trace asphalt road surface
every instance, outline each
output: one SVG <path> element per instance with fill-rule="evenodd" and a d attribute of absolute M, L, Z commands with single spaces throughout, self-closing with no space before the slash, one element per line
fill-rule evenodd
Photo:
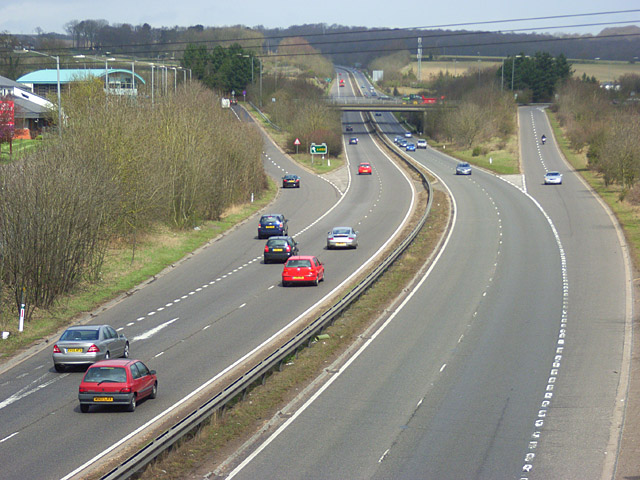
<path fill-rule="evenodd" d="M 598 479 L 612 476 L 628 365 L 630 297 L 626 255 L 612 219 L 574 172 L 563 162 L 552 140 L 539 147 L 538 136 L 551 134 L 544 113 L 538 106 L 519 109 L 524 175 L 503 179 L 475 168 L 471 176 L 454 176 L 456 161 L 430 149 L 411 154 L 438 176 L 437 188 L 445 184 L 454 201 L 455 222 L 442 255 L 401 308 L 390 315 L 368 343 L 302 406 L 284 413 L 287 419 L 276 432 L 265 437 L 229 468 L 232 478 L 329 479 L 357 478 L 368 479 L 503 479 Z M 562 170 L 565 182 L 557 187 L 541 185 L 545 170 Z M 386 112 L 377 120 L 390 136 L 405 131 Z"/>

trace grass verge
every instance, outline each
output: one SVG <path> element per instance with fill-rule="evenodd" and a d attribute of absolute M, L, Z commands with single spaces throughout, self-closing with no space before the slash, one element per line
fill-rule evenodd
<path fill-rule="evenodd" d="M 0 361 L 4 360 L 32 344 L 50 336 L 64 326 L 73 323 L 102 304 L 133 288 L 184 257 L 189 253 L 204 245 L 209 241 L 249 217 L 273 200 L 278 189 L 275 183 L 270 181 L 269 189 L 252 203 L 238 206 L 225 213 L 220 221 L 206 223 L 198 229 L 183 231 L 175 231 L 163 226 L 157 226 L 154 231 L 146 232 L 139 240 L 134 254 L 129 244 L 114 244 L 108 250 L 102 270 L 102 277 L 98 283 L 83 283 L 73 294 L 60 298 L 53 309 L 36 311 L 22 333 L 17 333 L 17 313 L 6 311 L 0 319 L 0 330 L 12 332 L 9 338 L 0 342 Z"/>
<path fill-rule="evenodd" d="M 26 153 L 36 148 L 41 144 L 42 140 L 20 139 L 12 141 L 12 155 L 9 154 L 9 148 L 8 144 L 0 144 L 0 164 L 10 163 L 20 158 Z"/>
<path fill-rule="evenodd" d="M 477 146 L 473 149 L 458 149 L 449 145 L 445 146 L 437 143 L 433 144 L 434 147 L 451 156 L 501 175 L 514 174 L 520 173 L 518 148 L 518 139 L 517 134 L 513 134 L 507 141 L 496 139 L 484 143 Z M 478 153 L 480 154 L 474 155 L 474 149 Z"/>
<path fill-rule="evenodd" d="M 602 176 L 587 167 L 588 163 L 585 151 L 576 152 L 571 147 L 554 113 L 545 108 L 551 124 L 556 141 L 566 159 L 582 176 L 587 182 L 608 205 L 614 213 L 624 232 L 633 262 L 636 267 L 640 264 L 640 207 L 621 199 L 622 189 L 617 185 L 605 185 Z"/>
<path fill-rule="evenodd" d="M 426 259 L 430 257 L 447 226 L 449 215 L 448 201 L 444 193 L 435 190 L 432 210 L 427 224 L 407 251 L 387 270 L 379 281 L 353 305 L 309 348 L 303 350 L 289 360 L 281 372 L 273 372 L 264 385 L 258 385 L 248 393 L 246 399 L 227 409 L 223 417 L 212 418 L 208 425 L 204 426 L 191 438 L 183 441 L 147 468 L 141 477 L 147 479 L 160 479 L 197 478 L 214 470 L 233 452 L 266 423 L 312 381 L 341 353 L 352 344 L 361 333 L 395 301 L 415 275 L 424 268 Z"/>

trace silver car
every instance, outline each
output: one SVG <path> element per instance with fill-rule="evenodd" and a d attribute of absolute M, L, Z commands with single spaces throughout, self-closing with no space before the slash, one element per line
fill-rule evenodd
<path fill-rule="evenodd" d="M 472 169 L 469 163 L 463 162 L 459 163 L 456 167 L 456 175 L 471 175 L 472 171 Z"/>
<path fill-rule="evenodd" d="M 59 340 L 54 344 L 52 357 L 55 369 L 59 372 L 65 371 L 65 365 L 73 365 L 92 364 L 100 360 L 118 357 L 129 358 L 129 342 L 125 336 L 116 332 L 114 328 L 108 325 L 70 326 L 61 336 Z"/>
<path fill-rule="evenodd" d="M 351 227 L 335 227 L 328 233 L 327 242 L 327 249 L 338 248 L 357 248 L 358 244 L 358 240 L 357 238 L 358 232 L 353 230 Z"/>
<path fill-rule="evenodd" d="M 545 174 L 544 179 L 544 183 L 545 185 L 552 184 L 562 184 L 562 175 L 560 172 L 554 171 L 550 171 Z"/>

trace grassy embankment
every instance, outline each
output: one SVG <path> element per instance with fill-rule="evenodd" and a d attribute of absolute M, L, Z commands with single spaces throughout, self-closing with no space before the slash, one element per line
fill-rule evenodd
<path fill-rule="evenodd" d="M 14 161 L 19 158 L 25 153 L 37 147 L 42 140 L 19 139 L 13 141 L 12 148 L 12 155 L 10 155 L 9 150 L 9 145 L 6 143 L 2 143 L 0 146 L 0 164 L 7 163 Z"/>
<path fill-rule="evenodd" d="M 5 359 L 33 343 L 50 336 L 64 326 L 78 321 L 87 313 L 159 273 L 166 267 L 173 264 L 219 235 L 255 213 L 271 201 L 277 192 L 277 186 L 271 181 L 269 190 L 251 204 L 240 205 L 225 213 L 220 221 L 204 223 L 199 230 L 178 231 L 172 230 L 165 227 L 158 227 L 152 231 L 145 233 L 136 246 L 135 257 L 133 263 L 131 247 L 127 244 L 114 244 L 108 251 L 102 271 L 102 281 L 96 284 L 86 283 L 72 295 L 60 299 L 55 308 L 48 311 L 37 311 L 27 324 L 22 334 L 12 335 L 6 340 L 0 342 L 0 359 Z M 7 325 L 0 325 L 0 329 L 6 329 Z"/>
<path fill-rule="evenodd" d="M 620 199 L 621 189 L 618 185 L 605 186 L 602 176 L 587 168 L 586 151 L 576 152 L 570 148 L 569 142 L 565 137 L 559 124 L 553 112 L 546 110 L 557 142 L 563 154 L 567 160 L 582 176 L 607 204 L 615 214 L 623 230 L 629 246 L 630 252 L 634 265 L 640 265 L 640 207 Z"/>

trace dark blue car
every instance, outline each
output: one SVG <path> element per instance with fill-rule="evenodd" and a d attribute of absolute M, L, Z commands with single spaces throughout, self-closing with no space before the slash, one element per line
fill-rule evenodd
<path fill-rule="evenodd" d="M 288 221 L 283 214 L 264 214 L 260 219 L 258 226 L 258 238 L 261 239 L 273 236 L 288 236 Z"/>

